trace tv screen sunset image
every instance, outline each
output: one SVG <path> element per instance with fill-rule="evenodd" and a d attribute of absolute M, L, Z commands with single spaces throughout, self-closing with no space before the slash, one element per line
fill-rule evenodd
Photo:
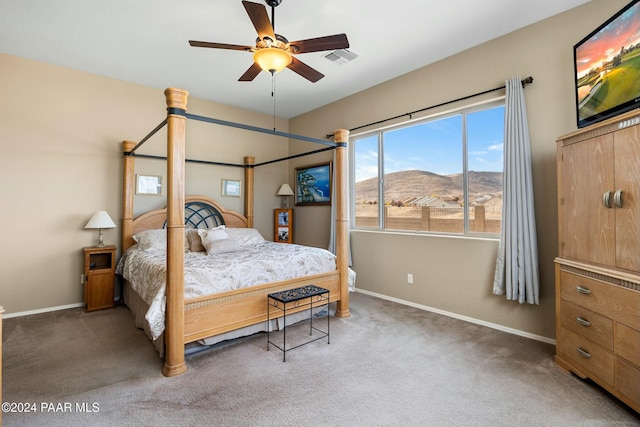
<path fill-rule="evenodd" d="M 636 3 L 595 33 L 578 44 L 575 49 L 578 114 L 579 121 L 604 113 L 640 98 L 640 3 Z"/>

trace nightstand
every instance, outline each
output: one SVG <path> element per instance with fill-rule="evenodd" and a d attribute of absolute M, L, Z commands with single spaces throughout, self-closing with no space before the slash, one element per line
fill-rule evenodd
<path fill-rule="evenodd" d="M 116 246 L 104 246 L 102 247 L 87 247 L 83 248 L 84 256 L 84 283 L 85 311 L 88 312 L 115 307 L 114 296 L 115 262 L 115 258 Z"/>
<path fill-rule="evenodd" d="M 274 209 L 274 241 L 281 243 L 293 243 L 293 209 Z"/>

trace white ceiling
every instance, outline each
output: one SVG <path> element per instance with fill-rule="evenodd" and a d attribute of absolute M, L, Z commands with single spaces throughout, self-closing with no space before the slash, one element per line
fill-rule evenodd
<path fill-rule="evenodd" d="M 253 82 L 237 82 L 239 78 L 252 63 L 252 55 L 247 52 L 189 47 L 188 39 L 243 45 L 254 45 L 257 33 L 239 0 L 0 0 L 0 52 L 76 69 L 157 88 L 176 87 L 187 89 L 192 96 L 269 114 L 274 112 L 271 76 L 263 71 Z M 326 76 L 314 84 L 287 69 L 276 75 L 276 115 L 285 118 L 293 117 L 414 70 L 461 51 L 587 2 L 582 0 L 460 0 L 451 2 L 439 0 L 283 0 L 275 15 L 276 32 L 292 41 L 342 33 L 347 33 L 351 50 L 360 57 L 346 64 L 336 64 L 324 58 L 328 51 L 303 54 L 296 57 Z"/>

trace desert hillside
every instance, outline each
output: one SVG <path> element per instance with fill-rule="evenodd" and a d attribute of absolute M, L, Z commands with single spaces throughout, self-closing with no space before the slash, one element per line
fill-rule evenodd
<path fill-rule="evenodd" d="M 385 201 L 406 200 L 412 198 L 427 197 L 431 196 L 441 198 L 459 197 L 462 193 L 462 174 L 440 175 L 426 171 L 411 170 L 392 173 L 385 175 Z M 499 172 L 471 172 L 469 174 L 469 184 L 470 202 L 493 198 L 497 196 L 501 198 L 503 182 L 503 174 Z M 370 178 L 356 183 L 356 203 L 374 202 L 377 198 L 377 178 Z"/>

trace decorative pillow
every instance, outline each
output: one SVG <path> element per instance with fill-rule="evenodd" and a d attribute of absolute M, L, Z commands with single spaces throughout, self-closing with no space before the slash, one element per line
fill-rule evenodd
<path fill-rule="evenodd" d="M 225 226 L 219 226 L 212 229 L 201 229 L 197 231 L 201 239 L 203 245 L 208 255 L 220 254 L 225 253 L 234 252 L 240 250 L 241 248 L 239 241 L 235 239 L 231 239 L 225 230 Z"/>
<path fill-rule="evenodd" d="M 217 240 L 226 239 L 230 236 L 226 233 L 224 224 L 217 227 L 209 229 L 199 229 L 197 230 L 203 244 L 205 239 L 212 240 Z"/>
<path fill-rule="evenodd" d="M 240 251 L 242 249 L 240 244 L 238 240 L 229 238 L 224 239 L 220 239 L 214 240 L 203 239 L 203 245 L 205 246 L 207 255 L 212 255 L 228 253 Z"/>
<path fill-rule="evenodd" d="M 194 252 L 205 252 L 205 249 L 202 243 L 200 235 L 198 233 L 198 229 L 186 229 L 185 232 L 186 236 L 185 237 L 186 241 L 185 243 L 189 251 Z"/>
<path fill-rule="evenodd" d="M 266 241 L 257 229 L 251 228 L 226 228 L 225 231 L 230 237 L 239 241 L 240 245 L 245 246 L 254 246 L 258 244 L 262 243 Z"/>
<path fill-rule="evenodd" d="M 153 249 L 162 250 L 166 249 L 166 229 L 154 229 L 152 230 L 147 230 L 137 233 L 133 237 L 134 241 L 136 241 L 138 245 L 141 250 L 151 250 Z"/>

